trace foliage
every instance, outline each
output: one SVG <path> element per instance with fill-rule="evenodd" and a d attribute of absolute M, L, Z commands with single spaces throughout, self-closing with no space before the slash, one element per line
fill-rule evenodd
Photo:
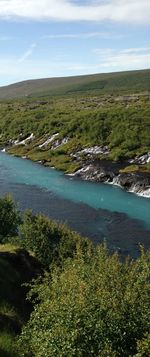
<path fill-rule="evenodd" d="M 74 97 L 70 95 L 65 97 L 45 98 L 45 102 L 41 102 L 37 99 L 28 98 L 6 102 L 2 102 L 0 106 L 0 143 L 1 147 L 8 146 L 8 151 L 16 155 L 25 156 L 35 161 L 42 161 L 49 166 L 53 166 L 66 172 L 70 172 L 81 166 L 83 162 L 83 157 L 79 158 L 72 155 L 84 147 L 88 147 L 96 145 L 103 146 L 108 146 L 110 153 L 107 157 L 112 160 L 122 160 L 130 157 L 142 155 L 150 150 L 150 117 L 149 119 L 150 104 L 148 95 L 140 95 L 136 96 L 132 95 L 124 96 L 105 96 L 95 95 L 92 91 L 90 95 L 84 94 Z M 52 150 L 53 142 L 42 148 L 38 147 L 56 132 L 59 134 L 56 139 L 68 138 L 68 143 Z M 15 145 L 11 146 L 12 140 L 21 140 L 32 133 L 34 133 L 34 140 L 24 145 Z"/>
<path fill-rule="evenodd" d="M 47 268 L 54 262 L 61 265 L 66 257 L 73 257 L 79 246 L 84 250 L 88 249 L 91 245 L 88 239 L 80 237 L 77 233 L 72 231 L 63 224 L 57 223 L 41 214 L 37 215 L 33 215 L 31 211 L 25 212 L 25 214 L 23 223 L 21 227 L 21 231 L 22 245 L 28 250 L 32 251 L 37 259 Z"/>
<path fill-rule="evenodd" d="M 18 355 L 18 353 L 17 353 L 14 341 L 15 339 L 15 334 L 13 332 L 11 333 L 7 331 L 1 331 L 0 334 L 0 355 L 3 357 L 17 357 Z"/>
<path fill-rule="evenodd" d="M 21 249 L 17 245 L 13 245 L 9 243 L 9 244 L 0 245 L 0 356 L 5 357 L 17 357 L 18 355 L 15 344 L 16 340 L 16 335 L 20 332 L 21 328 L 28 318 L 31 311 L 31 306 L 26 300 L 27 288 L 22 286 L 23 283 L 31 281 L 32 277 L 36 277 L 36 271 L 40 271 L 40 267 L 36 260 L 26 252 Z"/>
<path fill-rule="evenodd" d="M 110 255 L 105 245 L 101 245 L 94 248 L 88 240 L 71 231 L 64 225 L 55 222 L 42 215 L 33 215 L 31 211 L 27 211 L 24 216 L 20 231 L 23 246 L 34 253 L 34 257 L 18 246 L 18 238 L 13 240 L 15 245 L 7 244 L 0 244 L 0 352 L 1 356 L 20 357 L 58 357 L 149 357 L 150 351 L 149 327 L 150 323 L 150 252 L 145 252 L 141 247 L 141 256 L 135 261 L 129 260 L 121 261 L 117 254 Z M 1 233 L 3 237 L 17 234 L 21 218 L 11 197 L 7 196 L 0 200 L 1 220 L 6 225 L 1 225 Z M 39 260 L 47 270 L 44 275 L 33 281 L 30 287 L 28 297 L 34 308 L 29 318 L 31 307 L 25 300 L 27 288 L 21 284 L 30 280 L 43 272 Z M 22 330 L 16 346 L 16 336 L 22 328 Z"/>
<path fill-rule="evenodd" d="M 120 169 L 120 173 L 124 173 L 139 172 L 150 172 L 150 163 L 148 163 L 144 165 L 143 164 L 141 165 L 140 166 L 135 164 L 136 165 L 131 165 L 124 168 L 125 169 Z"/>
<path fill-rule="evenodd" d="M 0 242 L 4 241 L 5 240 L 9 237 L 17 235 L 18 231 L 18 226 L 21 222 L 21 220 L 19 212 L 17 210 L 16 206 L 13 201 L 11 197 L 7 195 L 4 198 L 0 198 Z"/>
<path fill-rule="evenodd" d="M 148 332 L 150 324 L 150 304 L 149 299 L 150 287 L 149 283 L 150 271 L 150 252 L 145 253 L 142 249 L 141 257 L 134 261 L 121 262 L 115 253 L 110 257 L 105 246 L 99 246 L 94 253 L 82 256 L 82 254 L 79 250 L 75 258 L 66 260 L 64 263 L 63 269 L 55 268 L 52 274 L 46 274 L 42 281 L 38 281 L 32 286 L 30 297 L 31 298 L 36 296 L 34 310 L 27 325 L 24 327 L 18 343 L 20 356 L 53 357 L 57 356 L 62 357 L 129 357 L 129 356 L 148 357 L 150 350 L 148 341 L 145 336 Z"/>
<path fill-rule="evenodd" d="M 150 353 L 150 333 L 146 333 L 146 334 L 142 340 L 138 341 L 137 345 L 137 349 L 138 353 L 134 356 L 137 357 L 149 357 Z"/>
<path fill-rule="evenodd" d="M 71 94 L 73 90 L 67 90 L 64 96 L 46 97 L 41 100 L 38 98 L 27 98 L 4 101 L 0 103 L 0 143 L 1 147 L 6 147 L 10 153 L 21 156 L 25 156 L 35 161 L 41 161 L 48 166 L 53 166 L 66 172 L 72 172 L 79 168 L 87 157 L 82 157 L 74 156 L 73 154 L 85 147 L 90 147 L 95 145 L 102 146 L 107 146 L 110 151 L 108 155 L 102 155 L 101 159 L 122 160 L 141 155 L 150 151 L 150 97 L 148 92 L 136 92 L 142 82 L 144 86 L 149 80 L 150 71 L 142 72 L 135 73 L 133 82 L 135 86 L 131 89 L 130 82 L 132 75 L 128 73 L 110 75 L 111 79 L 104 81 L 91 81 L 92 77 L 88 78 L 89 82 L 84 82 L 83 78 L 78 78 L 81 86 L 80 89 L 76 82 L 75 90 L 77 95 Z M 39 146 L 55 133 L 59 133 L 56 140 L 60 140 L 67 138 L 68 142 L 57 147 L 53 148 L 53 141 L 42 147 Z M 13 145 L 16 140 L 20 141 L 32 133 L 34 134 L 34 139 L 24 145 Z M 122 85 L 122 79 L 127 86 L 127 93 L 121 95 L 121 92 L 113 91 L 114 85 L 118 87 Z M 111 95 L 106 91 L 102 91 L 97 87 L 103 83 L 105 88 L 112 88 Z M 149 173 L 149 167 L 145 170 Z M 87 89 L 88 83 L 90 90 Z M 96 93 L 94 89 L 96 84 Z M 148 73 L 148 77 L 144 76 Z M 134 95 L 132 89 L 134 89 Z"/>

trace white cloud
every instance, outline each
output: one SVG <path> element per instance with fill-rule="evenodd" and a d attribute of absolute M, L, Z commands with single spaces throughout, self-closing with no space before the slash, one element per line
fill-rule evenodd
<path fill-rule="evenodd" d="M 90 64 L 87 57 L 87 60 L 79 61 L 70 60 L 67 56 L 63 58 L 63 56 L 53 58 L 47 57 L 36 61 L 30 57 L 31 52 L 34 48 L 33 44 L 20 59 L 20 62 L 16 56 L 4 57 L 0 56 L 0 86 L 9 83 L 17 82 L 28 79 L 40 78 L 57 77 L 65 76 L 86 74 L 107 72 L 124 71 L 126 70 L 150 68 L 150 50 L 148 47 L 138 48 L 127 48 L 120 50 L 114 50 L 110 48 L 104 49 L 97 49 L 93 50 L 93 54 L 95 58 Z"/>
<path fill-rule="evenodd" d="M 2 35 L 0 35 L 0 41 L 5 41 L 3 42 L 7 41 L 10 41 L 14 39 L 14 37 Z"/>
<path fill-rule="evenodd" d="M 53 34 L 42 36 L 41 39 L 81 39 L 81 40 L 93 38 L 108 38 L 108 39 L 113 37 L 114 38 L 119 38 L 123 36 L 107 32 L 88 32 L 86 33 L 75 33 L 73 34 L 69 33 L 63 34 Z"/>
<path fill-rule="evenodd" d="M 104 1 L 100 0 L 94 1 L 90 0 L 85 4 L 69 0 L 10 0 L 0 0 L 0 18 L 9 20 L 18 18 L 23 19 L 39 20 L 70 21 L 113 21 L 129 23 L 140 23 L 142 24 L 149 23 L 150 15 L 150 0 L 108 0 Z"/>
<path fill-rule="evenodd" d="M 148 68 L 150 67 L 150 47 L 144 47 L 142 48 L 131 48 L 120 50 L 116 50 L 108 48 L 109 49 L 97 49 L 93 50 L 93 53 L 95 53 L 97 62 L 99 62 L 98 66 L 102 69 L 111 70 L 120 70 Z"/>
<path fill-rule="evenodd" d="M 130 54 L 131 53 L 135 53 L 133 54 L 137 53 L 150 51 L 150 47 L 141 47 L 137 48 L 131 48 L 123 50 L 122 49 L 122 53 Z"/>
<path fill-rule="evenodd" d="M 24 62 L 27 58 L 31 56 L 34 50 L 37 46 L 35 43 L 33 43 L 18 60 L 17 62 L 20 63 Z"/>
<path fill-rule="evenodd" d="M 42 39 L 49 39 L 51 40 L 56 39 L 54 40 L 61 39 L 87 39 L 97 37 L 108 38 L 112 37 L 112 34 L 108 32 L 85 32 L 81 33 L 74 33 L 54 34 L 42 36 Z M 118 37 L 117 34 L 116 36 Z"/>

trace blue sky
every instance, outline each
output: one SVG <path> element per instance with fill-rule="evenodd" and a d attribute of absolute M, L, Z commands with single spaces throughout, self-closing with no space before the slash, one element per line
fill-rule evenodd
<path fill-rule="evenodd" d="M 0 86 L 28 79 L 50 77 L 78 75 L 94 73 L 150 68 L 150 0 L 84 0 L 10 0 L 0 0 Z"/>

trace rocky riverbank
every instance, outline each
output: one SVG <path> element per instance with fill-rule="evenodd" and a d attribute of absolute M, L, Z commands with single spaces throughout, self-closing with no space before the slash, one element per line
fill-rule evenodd
<path fill-rule="evenodd" d="M 125 189 L 130 192 L 146 197 L 150 197 L 150 173 L 144 172 L 122 172 L 129 163 L 130 162 L 120 162 L 114 163 L 110 161 L 106 160 L 101 160 L 97 161 L 91 162 L 90 161 L 83 165 L 83 167 L 76 171 L 73 175 L 82 179 L 87 180 L 106 183 L 109 184 L 117 185 Z"/>
<path fill-rule="evenodd" d="M 150 164 L 150 152 L 144 154 L 144 155 L 125 160 L 115 162 L 109 159 L 110 150 L 108 146 L 95 146 L 91 147 L 80 148 L 80 151 L 76 150 L 66 154 L 70 158 L 70 162 L 77 166 L 73 173 L 70 169 L 69 175 L 91 181 L 101 182 L 120 186 L 130 192 L 149 198 L 150 196 L 150 170 L 149 166 L 144 166 Z M 37 147 L 37 143 L 34 143 L 34 147 L 38 149 L 38 155 L 40 151 L 41 158 L 38 162 L 46 166 L 59 168 L 46 159 L 45 152 L 52 154 L 60 147 L 65 147 L 69 140 L 69 138 L 59 138 L 59 132 L 49 137 L 43 137 Z M 21 140 L 13 140 L 9 141 L 2 151 L 4 151 L 10 148 L 16 148 L 25 147 L 25 155 L 23 155 L 17 149 L 17 155 L 24 158 L 28 158 L 35 161 L 31 155 L 31 158 L 28 149 L 30 143 L 34 142 L 35 137 L 32 132 L 29 136 L 22 140 L 21 133 L 20 136 Z"/>

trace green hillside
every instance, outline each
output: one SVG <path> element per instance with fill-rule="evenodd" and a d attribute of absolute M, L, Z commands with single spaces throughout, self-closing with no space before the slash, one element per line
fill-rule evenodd
<path fill-rule="evenodd" d="M 132 92 L 148 91 L 150 88 L 150 70 L 148 69 L 146 70 L 133 71 L 123 72 L 111 73 L 88 75 L 78 76 L 74 77 L 54 78 L 50 78 L 33 80 L 29 80 L 7 86 L 3 87 L 0 87 L 0 99 L 33 96 L 58 95 L 66 95 L 76 93 L 89 93 L 93 92 L 101 94 L 111 94 L 115 92 L 116 94 Z"/>
<path fill-rule="evenodd" d="M 150 152 L 150 96 L 149 92 L 150 84 L 150 70 L 142 70 L 144 71 L 125 72 L 76 77 L 45 79 L 23 82 L 6 87 L 0 89 L 0 149 L 6 148 L 10 153 L 17 155 L 24 156 L 35 161 L 41 161 L 48 166 L 53 166 L 66 172 L 71 173 L 82 167 L 88 157 L 84 153 L 78 154 L 85 148 L 96 146 L 107 148 L 108 154 L 100 154 L 94 155 L 94 159 L 98 160 L 107 159 L 112 161 L 123 160 L 127 160 Z M 146 167 L 142 166 L 143 171 L 149 171 L 149 162 Z M 141 168 L 136 166 L 134 170 L 141 170 Z M 32 135 L 32 139 L 23 142 Z"/>
<path fill-rule="evenodd" d="M 41 161 L 48 166 L 53 166 L 67 172 L 72 172 L 81 167 L 86 158 L 84 154 L 75 156 L 79 152 L 86 147 L 98 146 L 107 147 L 110 155 L 95 155 L 95 158 L 99 160 L 105 158 L 113 160 L 127 159 L 150 152 L 150 104 L 149 95 L 144 95 L 140 94 L 116 96 L 101 96 L 93 94 L 89 95 L 84 94 L 77 96 L 72 95 L 63 97 L 57 97 L 29 98 L 13 100 L 1 101 L 0 106 L 0 148 L 6 148 L 9 152 L 21 156 L 25 156 L 35 161 Z M 20 142 L 28 137 L 33 133 L 33 138 L 24 144 Z M 48 143 L 44 144 L 47 140 L 57 134 L 56 138 Z"/>

